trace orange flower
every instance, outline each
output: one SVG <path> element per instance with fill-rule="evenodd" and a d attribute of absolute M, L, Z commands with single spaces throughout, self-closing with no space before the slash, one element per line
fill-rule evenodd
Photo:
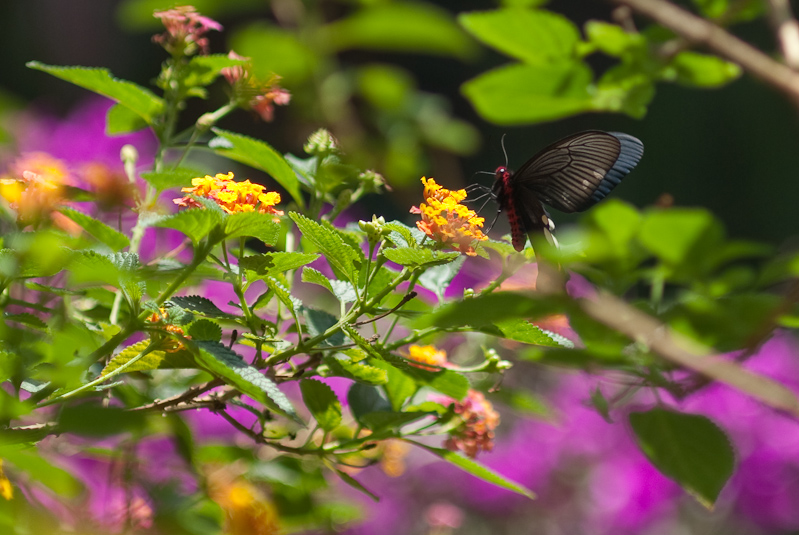
<path fill-rule="evenodd" d="M 491 403 L 487 401 L 482 393 L 474 390 L 469 390 L 466 398 L 462 401 L 454 401 L 452 405 L 455 413 L 460 416 L 462 423 L 457 429 L 452 431 L 444 446 L 453 451 L 462 450 L 469 458 L 475 458 L 480 451 L 489 451 L 493 450 L 494 429 L 499 425 L 500 419 L 499 415 L 494 409 Z"/>
<path fill-rule="evenodd" d="M 65 163 L 44 152 L 25 153 L 11 164 L 8 175 L 0 177 L 0 194 L 17 213 L 17 222 L 23 226 L 36 225 L 54 220 L 56 224 L 71 233 L 80 232 L 80 227 L 55 210 L 66 201 L 65 186 L 70 184 L 72 180 Z"/>
<path fill-rule="evenodd" d="M 390 477 L 398 477 L 404 474 L 406 470 L 406 465 L 405 460 L 410 450 L 410 446 L 405 442 L 398 440 L 387 440 L 382 443 L 382 453 L 380 465 L 384 473 Z"/>
<path fill-rule="evenodd" d="M 204 178 L 192 178 L 192 187 L 182 188 L 182 192 L 191 194 L 172 201 L 180 207 L 203 207 L 200 203 L 193 199 L 190 195 L 207 198 L 215 202 L 227 213 L 254 212 L 283 215 L 283 212 L 273 207 L 281 201 L 280 195 L 275 192 L 264 192 L 265 187 L 261 185 L 252 183 L 248 180 L 237 182 L 233 180 L 233 172 L 226 174 L 218 174 L 213 177 L 207 174 Z"/>
<path fill-rule="evenodd" d="M 471 256 L 476 256 L 473 246 L 475 241 L 482 241 L 488 239 L 481 231 L 485 218 L 480 217 L 472 210 L 461 204 L 466 197 L 466 190 L 451 191 L 436 184 L 435 180 L 423 177 L 425 203 L 420 204 L 418 208 L 413 206 L 410 211 L 415 214 L 421 214 L 422 220 L 417 222 L 417 227 L 429 237 L 438 243 L 448 245 L 459 251 Z"/>
<path fill-rule="evenodd" d="M 438 350 L 433 346 L 429 345 L 425 346 L 411 345 L 409 349 L 409 353 L 408 358 L 413 361 L 425 364 L 430 364 L 437 367 L 444 367 L 447 363 L 447 356 L 446 352 L 442 350 Z M 423 369 L 432 371 L 437 369 L 433 367 L 420 365 L 414 365 L 417 367 Z"/>
<path fill-rule="evenodd" d="M 218 504 L 225 513 L 226 519 L 225 533 L 231 535 L 275 535 L 282 532 L 280 528 L 279 518 L 274 506 L 265 494 L 258 488 L 244 479 L 236 477 L 229 470 L 221 469 L 210 474 L 208 480 L 210 497 Z"/>

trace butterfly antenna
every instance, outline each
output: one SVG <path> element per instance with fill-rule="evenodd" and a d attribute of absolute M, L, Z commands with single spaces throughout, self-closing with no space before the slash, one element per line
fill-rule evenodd
<path fill-rule="evenodd" d="M 504 141 L 507 134 L 503 134 L 501 138 L 501 145 L 505 159 L 505 167 L 509 166 L 508 165 L 508 156 L 505 145 Z"/>

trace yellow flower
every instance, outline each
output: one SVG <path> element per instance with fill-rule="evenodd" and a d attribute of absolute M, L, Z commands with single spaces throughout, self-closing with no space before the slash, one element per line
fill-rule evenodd
<path fill-rule="evenodd" d="M 421 203 L 419 207 L 411 207 L 411 213 L 422 215 L 422 220 L 417 222 L 417 227 L 429 237 L 438 243 L 450 246 L 459 251 L 471 256 L 476 255 L 473 245 L 475 241 L 482 241 L 488 239 L 481 231 L 485 218 L 480 217 L 472 210 L 461 204 L 467 195 L 464 189 L 453 191 L 442 187 L 433 180 L 423 177 L 425 203 Z"/>
<path fill-rule="evenodd" d="M 425 346 L 411 345 L 409 349 L 409 353 L 408 358 L 413 361 L 425 364 L 430 364 L 434 366 L 441 367 L 447 365 L 447 356 L 446 352 L 442 350 L 438 350 L 433 346 L 429 345 Z M 417 367 L 428 370 L 434 370 L 435 368 L 428 366 L 420 366 Z"/>
<path fill-rule="evenodd" d="M 229 535 L 275 535 L 281 532 L 279 518 L 274 506 L 266 495 L 257 487 L 242 478 L 236 477 L 229 471 L 221 469 L 211 473 L 208 479 L 210 496 L 222 509 L 225 513 L 226 519 L 225 533 Z"/>
<path fill-rule="evenodd" d="M 233 172 L 226 174 L 217 174 L 213 177 L 209 175 L 192 179 L 192 187 L 182 188 L 182 192 L 187 193 L 185 197 L 172 200 L 176 205 L 183 207 L 203 207 L 191 195 L 206 198 L 216 202 L 226 213 L 253 212 L 266 213 L 276 215 L 283 215 L 283 212 L 274 208 L 282 199 L 277 192 L 264 192 L 265 187 L 259 184 L 253 184 L 248 180 L 237 182 L 233 180 Z"/>
<path fill-rule="evenodd" d="M 5 475 L 2 466 L 3 462 L 0 458 L 0 496 L 6 500 L 11 500 L 13 497 L 13 487 L 9 479 Z"/>

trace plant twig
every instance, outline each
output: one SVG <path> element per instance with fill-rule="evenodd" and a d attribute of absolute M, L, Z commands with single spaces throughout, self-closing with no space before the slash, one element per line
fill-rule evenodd
<path fill-rule="evenodd" d="M 715 24 L 665 0 L 609 0 L 613 3 L 630 7 L 635 12 L 645 16 L 670 29 L 692 43 L 705 46 L 718 55 L 740 66 L 753 76 L 783 92 L 795 106 L 799 106 L 799 73 L 779 62 Z"/>

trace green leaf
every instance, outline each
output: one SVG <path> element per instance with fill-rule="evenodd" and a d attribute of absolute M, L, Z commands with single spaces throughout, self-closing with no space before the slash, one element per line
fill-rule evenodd
<path fill-rule="evenodd" d="M 13 322 L 22 324 L 43 331 L 47 330 L 47 324 L 40 318 L 30 313 L 12 313 L 4 312 L 2 315 L 3 320 L 7 322 Z"/>
<path fill-rule="evenodd" d="M 238 354 L 217 342 L 205 341 L 200 341 L 195 343 L 199 351 L 197 356 L 200 364 L 209 371 L 240 391 L 263 404 L 272 410 L 299 423 L 304 425 L 288 398 L 281 392 L 275 384 L 257 369 L 246 364 L 243 358 Z"/>
<path fill-rule="evenodd" d="M 302 277 L 302 281 L 322 286 L 332 293 L 340 302 L 345 303 L 354 302 L 357 298 L 354 288 L 349 282 L 329 279 L 320 272 L 312 268 L 307 267 L 303 269 Z"/>
<path fill-rule="evenodd" d="M 191 239 L 195 244 L 200 242 L 204 238 L 210 234 L 214 227 L 221 224 L 225 218 L 225 214 L 220 211 L 204 208 L 189 208 L 181 211 L 175 214 L 154 219 L 150 222 L 150 226 L 165 228 L 170 228 L 181 232 Z"/>
<path fill-rule="evenodd" d="M 212 55 L 201 55 L 192 57 L 186 68 L 184 83 L 188 87 L 210 85 L 221 73 L 221 69 L 247 64 L 248 60 L 235 59 L 231 58 L 227 55 L 217 54 Z"/>
<path fill-rule="evenodd" d="M 19 471 L 26 475 L 26 479 L 43 484 L 51 490 L 58 496 L 64 498 L 77 498 L 82 490 L 82 483 L 67 471 L 52 464 L 34 448 L 27 446 L 21 446 L 3 445 L 0 449 L 0 458 L 11 464 Z"/>
<path fill-rule="evenodd" d="M 428 249 L 422 249 L 407 247 L 399 247 L 385 250 L 381 253 L 389 260 L 403 266 L 407 266 L 415 269 L 423 267 L 440 265 L 452 262 L 461 255 L 457 252 L 447 252 L 435 251 Z"/>
<path fill-rule="evenodd" d="M 303 235 L 307 239 L 322 252 L 333 269 L 345 276 L 352 283 L 357 285 L 360 266 L 359 254 L 336 233 L 296 212 L 290 212 L 289 216 L 297 225 Z"/>
<path fill-rule="evenodd" d="M 138 131 L 148 127 L 147 123 L 138 113 L 131 109 L 120 104 L 114 104 L 108 111 L 106 115 L 106 134 L 110 136 L 120 135 Z"/>
<path fill-rule="evenodd" d="M 545 64 L 571 58 L 580 39 L 579 29 L 564 16 L 547 11 L 515 8 L 509 8 L 483 12 L 462 13 L 457 19 L 466 30 L 484 43 L 505 54 L 530 64 Z"/>
<path fill-rule="evenodd" d="M 589 90 L 593 77 L 591 70 L 584 64 L 576 60 L 572 60 L 550 65 L 537 65 L 515 64 L 504 66 L 487 72 L 462 84 L 461 91 L 472 104 L 480 115 L 487 120 L 498 124 L 507 125 L 543 122 L 562 118 L 593 110 L 594 104 Z"/>
<path fill-rule="evenodd" d="M 641 224 L 638 236 L 641 244 L 666 263 L 676 267 L 683 266 L 694 272 L 699 272 L 710 267 L 708 263 L 710 253 L 717 249 L 723 238 L 723 230 L 720 224 L 710 212 L 702 209 L 674 209 L 666 211 L 652 211 L 646 214 Z"/>
<path fill-rule="evenodd" d="M 342 416 L 341 405 L 333 390 L 328 385 L 317 380 L 309 379 L 304 379 L 300 381 L 300 387 L 305 404 L 321 428 L 326 431 L 332 431 L 340 425 Z"/>
<path fill-rule="evenodd" d="M 356 382 L 350 387 L 347 397 L 348 405 L 356 421 L 361 422 L 361 418 L 365 415 L 374 412 L 390 412 L 391 408 L 390 404 L 381 394 L 377 388 Z"/>
<path fill-rule="evenodd" d="M 184 309 L 192 311 L 208 317 L 223 318 L 231 316 L 220 309 L 210 300 L 201 296 L 193 295 L 191 296 L 175 296 L 169 300 Z"/>
<path fill-rule="evenodd" d="M 386 430 L 398 430 L 403 426 L 436 413 L 425 412 L 421 411 L 415 412 L 393 412 L 377 411 L 363 415 L 361 421 L 365 427 L 374 432 Z"/>
<path fill-rule="evenodd" d="M 179 351 L 174 353 L 162 351 L 152 351 L 140 359 L 124 370 L 124 373 L 147 371 L 159 369 L 167 369 L 196 368 L 196 364 L 190 354 L 184 351 Z M 144 340 L 125 348 L 111 359 L 100 374 L 103 376 L 107 375 L 128 362 L 139 354 L 150 345 L 150 340 Z"/>
<path fill-rule="evenodd" d="M 379 497 L 370 491 L 358 481 L 350 475 L 343 471 L 338 469 L 334 469 L 336 473 L 346 484 L 363 493 L 370 497 L 370 498 L 376 502 L 379 502 Z"/>
<path fill-rule="evenodd" d="M 291 252 L 272 252 L 259 255 L 248 256 L 241 259 L 239 266 L 253 275 L 248 275 L 248 280 L 285 272 L 296 269 L 310 263 L 319 258 L 319 255 L 311 253 Z"/>
<path fill-rule="evenodd" d="M 383 369 L 356 361 L 345 355 L 338 354 L 331 356 L 325 356 L 323 360 L 330 370 L 329 375 L 343 377 L 368 385 L 380 385 L 384 384 L 388 381 L 387 372 Z"/>
<path fill-rule="evenodd" d="M 393 411 L 400 411 L 406 401 L 417 392 L 417 386 L 413 378 L 407 375 L 391 364 L 387 361 L 374 359 L 373 364 L 377 367 L 382 368 L 385 372 L 387 377 L 387 381 L 383 387 L 391 404 Z"/>
<path fill-rule="evenodd" d="M 733 473 L 735 461 L 734 451 L 728 438 L 723 431 L 705 416 L 680 413 L 663 409 L 654 409 L 646 412 L 631 413 L 629 419 L 636 436 L 639 446 L 653 464 L 665 475 L 675 480 L 687 491 L 693 495 L 706 507 L 711 509 L 722 489 Z"/>
<path fill-rule="evenodd" d="M 503 321 L 497 322 L 497 326 L 505 337 L 509 339 L 528 344 L 538 345 L 550 347 L 559 347 L 564 346 L 573 348 L 573 344 L 565 344 L 555 339 L 547 332 L 534 325 L 528 321 L 520 318 L 513 318 Z"/>
<path fill-rule="evenodd" d="M 466 255 L 460 255 L 454 261 L 446 264 L 431 267 L 422 272 L 418 279 L 420 284 L 425 288 L 434 292 L 441 303 L 444 299 L 444 295 L 447 288 L 453 279 L 459 272 L 465 260 Z"/>
<path fill-rule="evenodd" d="M 280 238 L 282 226 L 280 222 L 275 220 L 275 216 L 271 214 L 254 212 L 239 212 L 227 216 L 224 229 L 226 237 L 229 239 L 240 237 L 253 237 L 258 239 L 268 246 L 274 246 Z"/>
<path fill-rule="evenodd" d="M 324 311 L 308 307 L 303 307 L 302 312 L 305 319 L 305 324 L 309 335 L 316 336 L 325 332 L 332 327 L 338 322 L 337 318 Z M 345 344 L 345 335 L 340 331 L 334 333 L 322 342 L 321 345 L 330 346 L 337 346 Z"/>
<path fill-rule="evenodd" d="M 674 69 L 674 79 L 679 83 L 690 87 L 711 88 L 721 87 L 740 77 L 742 70 L 738 65 L 724 60 L 716 56 L 702 54 L 691 51 L 683 51 L 675 56 L 669 65 Z"/>
<path fill-rule="evenodd" d="M 82 67 L 66 67 L 46 65 L 32 60 L 26 64 L 30 68 L 42 71 L 94 92 L 110 98 L 137 114 L 150 125 L 154 123 L 156 118 L 164 112 L 164 101 L 148 90 L 131 82 L 114 78 L 107 69 Z"/>
<path fill-rule="evenodd" d="M 182 167 L 163 171 L 149 171 L 140 173 L 141 178 L 160 192 L 169 189 L 181 187 L 190 187 L 192 179 L 204 176 L 204 174 L 192 169 Z"/>
<path fill-rule="evenodd" d="M 530 490 L 520 485 L 509 480 L 485 466 L 477 462 L 451 451 L 444 449 L 436 448 L 412 441 L 408 441 L 432 453 L 442 459 L 463 470 L 468 473 L 485 481 L 519 494 L 531 499 L 535 499 L 536 495 Z"/>
<path fill-rule="evenodd" d="M 294 200 L 302 209 L 306 206 L 300 191 L 299 182 L 296 175 L 284 158 L 268 144 L 250 137 L 216 128 L 212 131 L 222 138 L 225 142 L 213 141 L 209 144 L 218 155 L 240 162 L 267 173 L 291 195 Z"/>
<path fill-rule="evenodd" d="M 119 407 L 105 407 L 91 403 L 83 403 L 64 406 L 59 414 L 59 427 L 62 431 L 90 437 L 97 437 L 108 436 L 128 432 L 141 431 L 144 427 L 146 414 L 139 411 L 129 411 Z"/>
<path fill-rule="evenodd" d="M 534 319 L 558 312 L 564 312 L 565 306 L 557 297 L 549 296 L 544 298 L 540 295 L 505 292 L 492 292 L 450 303 L 435 310 L 431 313 L 423 316 L 415 322 L 414 328 L 421 329 L 433 326 L 445 328 L 467 326 L 478 327 L 487 326 L 508 319 L 525 318 Z"/>
<path fill-rule="evenodd" d="M 129 246 L 130 242 L 127 236 L 119 232 L 102 222 L 74 209 L 63 207 L 59 211 L 64 215 L 79 225 L 87 232 L 99 241 L 115 251 L 119 251 Z"/>
<path fill-rule="evenodd" d="M 120 288 L 120 271 L 111 259 L 107 256 L 97 253 L 94 251 L 87 250 L 81 251 L 73 257 L 72 262 L 65 268 L 70 272 L 71 280 L 76 283 L 105 284 Z"/>
<path fill-rule="evenodd" d="M 275 294 L 282 303 L 295 315 L 302 307 L 302 301 L 291 294 L 290 290 L 283 285 L 279 280 L 271 276 L 267 276 L 265 280 L 270 289 L 275 292 Z"/>
<path fill-rule="evenodd" d="M 628 51 L 632 48 L 646 46 L 646 40 L 640 33 L 628 33 L 621 27 L 617 25 L 595 20 L 591 20 L 586 23 L 585 28 L 586 35 L 589 41 L 606 54 L 613 56 L 618 57 Z"/>
<path fill-rule="evenodd" d="M 417 229 L 409 227 L 398 221 L 393 221 L 386 224 L 385 228 L 391 232 L 386 238 L 398 247 L 409 247 L 416 248 L 417 242 L 414 233 L 419 231 Z"/>
<path fill-rule="evenodd" d="M 382 50 L 457 56 L 464 59 L 471 57 L 475 48 L 473 43 L 454 22 L 449 13 L 442 9 L 429 4 L 404 2 L 400 3 L 378 3 L 357 11 L 351 16 L 328 25 L 322 29 L 322 35 L 329 50 L 336 51 L 355 49 Z"/>
<path fill-rule="evenodd" d="M 191 323 L 187 333 L 189 337 L 194 340 L 206 340 L 218 342 L 221 341 L 222 335 L 222 327 L 217 323 L 208 319 L 202 318 Z"/>

